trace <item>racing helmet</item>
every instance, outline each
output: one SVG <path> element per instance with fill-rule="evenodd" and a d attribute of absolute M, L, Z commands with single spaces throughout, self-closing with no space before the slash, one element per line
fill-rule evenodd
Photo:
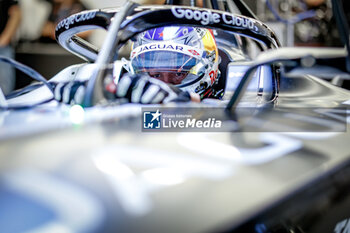
<path fill-rule="evenodd" d="M 174 85 L 185 91 L 194 92 L 198 93 L 202 98 L 209 97 L 212 93 L 212 86 L 217 82 L 219 74 L 218 68 L 219 62 L 219 57 L 216 42 L 211 29 L 177 26 L 169 26 L 167 27 L 160 27 L 146 31 L 137 36 L 136 40 L 133 44 L 130 56 L 130 69 L 132 73 L 146 73 L 150 76 Z"/>

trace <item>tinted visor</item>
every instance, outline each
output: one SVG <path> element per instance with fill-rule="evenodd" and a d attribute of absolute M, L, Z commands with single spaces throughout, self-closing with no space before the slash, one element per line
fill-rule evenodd
<path fill-rule="evenodd" d="M 171 51 L 150 51 L 139 54 L 132 59 L 131 64 L 136 74 L 137 73 L 142 72 L 157 71 L 161 71 L 184 72 L 188 72 L 196 65 L 200 62 L 198 58 L 187 54 Z"/>

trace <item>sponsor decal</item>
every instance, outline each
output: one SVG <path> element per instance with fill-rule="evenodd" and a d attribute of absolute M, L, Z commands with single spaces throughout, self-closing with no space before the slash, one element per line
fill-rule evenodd
<path fill-rule="evenodd" d="M 257 28 L 254 24 L 254 22 L 249 19 L 244 18 L 225 13 L 225 14 L 222 15 L 222 19 L 224 23 L 229 24 L 236 26 L 240 26 L 244 28 L 248 28 L 252 30 L 256 30 L 257 32 Z"/>
<path fill-rule="evenodd" d="M 226 14 L 221 14 L 213 12 L 209 10 L 199 11 L 200 10 L 185 9 L 177 7 L 172 7 L 171 11 L 176 18 L 185 18 L 189 20 L 193 20 L 198 21 L 203 25 L 207 25 L 213 23 L 223 23 L 235 26 L 246 28 L 251 30 L 258 31 L 257 27 L 251 19 L 241 17 L 236 15 L 225 13 Z"/>
<path fill-rule="evenodd" d="M 213 84 L 217 76 L 217 69 L 216 71 L 212 70 L 213 71 L 210 71 L 209 75 L 211 82 L 211 84 Z"/>
<path fill-rule="evenodd" d="M 196 56 L 201 55 L 195 50 L 190 49 L 189 51 L 188 49 L 189 52 Z"/>
<path fill-rule="evenodd" d="M 79 14 L 73 15 L 65 19 L 58 23 L 56 30 L 58 30 L 63 27 L 66 29 L 69 29 L 72 24 L 87 20 L 94 18 L 96 15 L 96 11 L 90 11 L 90 12 Z"/>
<path fill-rule="evenodd" d="M 167 42 L 160 42 L 158 43 L 151 43 L 140 46 L 134 49 L 131 53 L 131 59 L 132 59 L 139 55 L 139 54 L 151 51 L 171 51 L 178 52 L 191 56 L 199 57 L 200 58 L 204 52 L 202 49 L 199 49 L 193 50 L 193 47 L 185 45 L 176 44 Z"/>
<path fill-rule="evenodd" d="M 204 37 L 204 36 L 206 32 L 206 31 L 201 28 L 197 28 L 199 27 L 195 28 L 196 31 L 201 38 Z"/>
<path fill-rule="evenodd" d="M 195 10 L 178 8 L 173 6 L 171 10 L 175 17 L 180 18 L 185 18 L 189 20 L 193 20 L 200 21 L 202 25 L 207 25 L 212 22 L 215 23 L 220 23 L 220 15 L 216 13 L 212 13 L 210 10 L 204 11 Z"/>
<path fill-rule="evenodd" d="M 147 44 L 143 46 L 140 46 L 138 52 L 139 53 L 149 50 L 159 50 L 163 49 L 164 50 L 168 50 L 183 51 L 183 46 L 168 44 L 153 44 L 147 45 Z"/>

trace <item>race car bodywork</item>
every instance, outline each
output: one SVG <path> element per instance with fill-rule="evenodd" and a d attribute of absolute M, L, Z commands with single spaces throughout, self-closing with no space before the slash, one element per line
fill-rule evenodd
<path fill-rule="evenodd" d="M 349 205 L 350 163 L 347 108 L 350 103 L 350 92 L 335 86 L 314 75 L 324 62 L 338 60 L 344 63 L 344 52 L 336 50 L 314 53 L 314 50 L 300 54 L 279 48 L 278 40 L 266 25 L 255 19 L 218 10 L 176 6 L 128 6 L 123 8 L 82 12 L 63 21 L 57 26 L 57 39 L 64 47 L 93 64 L 82 64 L 69 67 L 48 81 L 57 82 L 88 79 L 92 91 L 85 100 L 85 108 L 60 104 L 52 100 L 52 94 L 47 87 L 41 87 L 7 100 L 7 107 L 32 105 L 27 109 L 8 109 L 0 112 L 1 125 L 0 136 L 0 228 L 5 232 L 23 232 L 27 231 L 50 232 L 54 231 L 79 232 L 346 232 L 349 227 Z M 189 103 L 147 106 L 104 102 L 101 79 L 107 74 L 106 65 L 114 61 L 121 46 L 138 33 L 151 28 L 174 24 L 206 27 L 227 32 L 222 37 L 219 31 L 217 40 L 222 57 L 240 49 L 235 38 L 237 34 L 253 38 L 274 51 L 266 52 L 249 61 L 243 53 L 239 60 L 229 57 L 225 64 L 226 73 L 225 95 L 223 100 L 204 100 L 200 103 Z M 144 115 L 149 109 L 160 110 L 163 114 L 190 109 L 192 115 L 199 118 L 209 112 L 222 121 L 223 128 L 216 132 L 205 130 L 200 132 L 144 130 Z M 109 33 L 100 52 L 72 34 L 95 26 L 108 28 Z M 238 45 L 228 49 L 226 36 L 231 33 L 231 43 Z M 347 74 L 344 70 L 333 68 L 332 72 Z M 305 58 L 314 58 L 309 66 Z M 249 76 L 255 66 L 257 73 Z M 113 66 L 121 67 L 117 60 Z M 322 74 L 330 74 L 327 68 Z"/>

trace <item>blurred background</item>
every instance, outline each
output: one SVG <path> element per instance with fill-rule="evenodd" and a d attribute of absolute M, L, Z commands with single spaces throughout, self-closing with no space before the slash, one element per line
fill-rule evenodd
<path fill-rule="evenodd" d="M 0 0 L 1 15 L 0 40 L 0 51 L 2 55 L 12 56 L 18 61 L 23 63 L 31 67 L 36 70 L 49 80 L 52 77 L 61 70 L 69 65 L 84 62 L 83 60 L 69 53 L 59 46 L 54 38 L 54 30 L 57 23 L 61 20 L 75 13 L 85 10 L 98 8 L 117 7 L 122 6 L 125 0 L 8 0 Z M 341 46 L 341 42 L 339 38 L 332 14 L 331 4 L 330 0 L 245 0 L 246 4 L 250 7 L 260 20 L 265 22 L 274 29 L 284 46 L 317 46 L 321 47 L 326 46 L 336 47 Z M 14 89 L 20 88 L 29 84 L 32 80 L 25 76 L 19 71 L 12 71 L 15 82 L 0 85 L 8 85 L 4 89 L 5 94 Z M 101 45 L 105 35 L 105 31 L 96 31 L 79 35 L 96 45 Z M 162 2 L 162 0 L 137 0 L 141 3 L 157 3 Z M 344 9 L 350 9 L 348 1 L 343 1 Z M 7 68 L 0 67 L 2 75 Z M 7 76 L 11 76 L 11 74 L 4 74 Z"/>

